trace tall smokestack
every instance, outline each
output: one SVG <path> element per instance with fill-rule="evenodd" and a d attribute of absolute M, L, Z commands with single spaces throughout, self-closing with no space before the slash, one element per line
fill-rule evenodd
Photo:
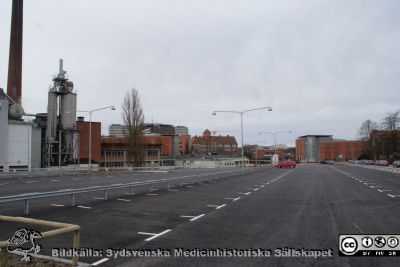
<path fill-rule="evenodd" d="M 22 65 L 22 56 L 23 34 L 23 0 L 13 0 L 12 7 L 11 27 L 10 42 L 9 59 L 8 76 L 7 93 L 17 104 L 21 104 Z"/>

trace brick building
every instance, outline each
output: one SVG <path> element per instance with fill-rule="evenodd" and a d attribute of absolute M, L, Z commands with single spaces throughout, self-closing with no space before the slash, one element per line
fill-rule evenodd
<path fill-rule="evenodd" d="M 175 134 L 175 127 L 171 125 L 147 123 L 145 124 L 144 139 L 144 162 L 145 166 L 149 166 L 170 165 L 174 164 L 174 159 L 178 156 L 188 154 L 190 146 L 190 136 L 188 133 L 187 127 L 179 126 L 179 134 Z M 124 167 L 128 166 L 130 160 L 127 151 L 127 139 L 126 132 L 123 125 L 115 124 L 111 125 L 109 129 L 110 136 L 101 136 L 101 123 L 97 122 L 92 122 L 92 160 L 97 162 L 100 166 L 115 167 Z M 89 148 L 89 122 L 84 121 L 82 116 L 77 120 L 77 128 L 79 129 L 81 138 L 80 147 L 80 153 L 81 163 L 87 161 Z"/>
<path fill-rule="evenodd" d="M 79 145 L 80 163 L 89 163 L 89 125 L 89 121 L 84 121 L 84 117 L 79 117 L 76 123 L 76 127 L 80 134 L 79 141 Z M 102 160 L 100 155 L 101 149 L 101 122 L 92 122 L 91 124 L 92 138 L 91 142 L 92 152 L 92 161 L 99 162 Z"/>
<path fill-rule="evenodd" d="M 238 150 L 237 143 L 235 137 L 227 135 L 228 136 L 212 136 L 210 130 L 206 129 L 201 136 L 196 136 L 192 137 L 191 141 L 192 153 L 195 154 L 204 155 L 208 154 L 225 155 L 233 156 L 238 154 Z"/>
<path fill-rule="evenodd" d="M 268 164 L 271 163 L 273 155 L 276 153 L 278 156 L 279 161 L 283 161 L 292 160 L 295 158 L 295 149 L 291 147 L 287 148 L 277 148 L 275 151 L 274 147 L 265 146 L 251 145 L 246 145 L 248 146 L 244 146 L 244 153 L 245 155 L 251 162 L 266 163 Z"/>
<path fill-rule="evenodd" d="M 320 160 L 342 161 L 355 160 L 359 158 L 364 152 L 367 142 L 363 141 L 341 141 L 339 140 L 337 141 L 334 140 L 330 142 L 322 142 L 320 145 Z"/>
<path fill-rule="evenodd" d="M 367 142 L 363 141 L 354 141 L 336 140 L 332 138 L 332 135 L 308 135 L 299 137 L 296 141 L 296 160 L 303 162 L 316 162 L 328 160 L 335 161 L 341 161 L 354 160 L 359 158 L 364 152 Z"/>

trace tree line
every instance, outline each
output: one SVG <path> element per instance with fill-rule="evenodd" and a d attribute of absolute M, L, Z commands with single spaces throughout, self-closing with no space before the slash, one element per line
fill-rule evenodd
<path fill-rule="evenodd" d="M 374 160 L 385 159 L 391 162 L 395 160 L 399 160 L 400 158 L 399 151 L 400 153 L 400 111 L 396 111 L 394 112 L 390 112 L 384 117 L 380 123 L 378 123 L 369 119 L 366 120 L 362 123 L 358 133 L 361 139 L 367 142 L 364 152 L 361 158 L 366 159 Z"/>

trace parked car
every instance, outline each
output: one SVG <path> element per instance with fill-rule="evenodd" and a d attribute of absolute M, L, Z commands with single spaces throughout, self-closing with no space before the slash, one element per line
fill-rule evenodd
<path fill-rule="evenodd" d="M 320 164 L 333 164 L 333 161 L 327 160 L 322 160 L 324 161 L 320 161 Z"/>
<path fill-rule="evenodd" d="M 377 160 L 376 163 L 377 166 L 389 166 L 389 164 L 387 160 Z"/>
<path fill-rule="evenodd" d="M 393 168 L 400 168 L 400 161 L 394 161 L 392 164 Z"/>
<path fill-rule="evenodd" d="M 289 167 L 294 168 L 296 167 L 296 163 L 293 161 L 289 161 L 287 162 L 281 162 L 275 165 L 275 167 L 281 168 L 284 167 Z"/>

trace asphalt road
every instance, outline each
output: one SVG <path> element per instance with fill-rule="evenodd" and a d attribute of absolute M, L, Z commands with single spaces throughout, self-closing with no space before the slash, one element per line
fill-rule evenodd
<path fill-rule="evenodd" d="M 81 207 L 69 207 L 64 199 L 52 199 L 47 203 L 39 203 L 30 217 L 77 224 L 82 226 L 81 247 L 98 249 L 104 253 L 99 257 L 81 257 L 80 262 L 93 263 L 97 266 L 185 266 L 400 266 L 400 257 L 346 257 L 338 256 L 338 234 L 400 234 L 400 176 L 349 166 L 336 166 L 304 165 L 294 169 L 282 169 L 266 168 L 244 175 L 218 180 L 176 186 L 169 191 L 161 187 L 151 194 L 143 190 L 131 196 L 122 191 L 113 192 L 107 201 L 96 198 L 96 194 L 87 194 L 79 199 Z M 174 254 L 185 250 L 194 252 L 196 248 L 204 250 L 215 249 L 238 249 L 243 252 L 253 248 L 273 253 L 248 257 L 186 257 Z M 322 250 L 331 251 L 331 257 L 276 257 L 275 250 L 286 247 L 295 249 Z M 163 252 L 165 257 L 113 257 L 107 253 L 110 248 L 117 250 L 131 249 Z M 41 240 L 44 254 L 50 254 L 50 248 L 71 248 L 72 235 Z M 21 215 L 21 206 L 7 205 L 0 205 L 1 213 L 7 215 Z M 16 230 L 16 226 L 8 223 L 0 223 L 0 238 L 4 240 L 11 233 Z M 40 231 L 46 230 L 39 227 Z M 168 252 L 173 253 L 168 257 Z"/>

